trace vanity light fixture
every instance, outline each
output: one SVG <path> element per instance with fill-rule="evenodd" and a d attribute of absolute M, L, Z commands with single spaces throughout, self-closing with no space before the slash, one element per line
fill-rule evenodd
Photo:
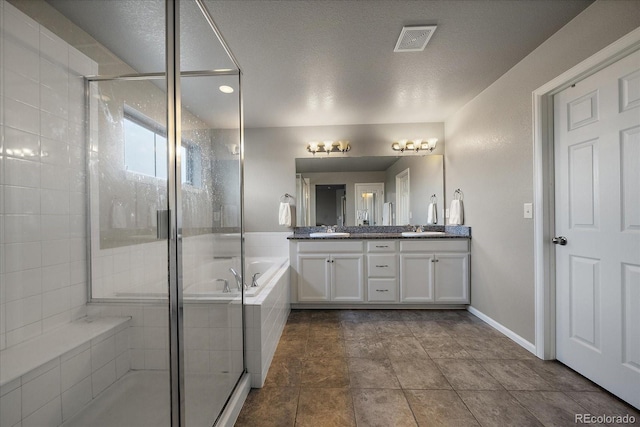
<path fill-rule="evenodd" d="M 307 150 L 314 155 L 317 153 L 325 153 L 328 155 L 333 152 L 338 152 L 345 153 L 350 151 L 351 147 L 349 141 L 343 140 L 337 141 L 309 142 L 307 146 Z"/>
<path fill-rule="evenodd" d="M 391 147 L 394 151 L 398 151 L 402 152 L 407 151 L 413 151 L 417 152 L 421 150 L 431 152 L 435 149 L 438 140 L 437 138 L 419 139 L 420 138 L 412 140 L 403 139 L 392 143 Z"/>

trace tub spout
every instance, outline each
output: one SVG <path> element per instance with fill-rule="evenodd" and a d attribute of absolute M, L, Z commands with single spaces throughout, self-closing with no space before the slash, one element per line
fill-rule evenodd
<path fill-rule="evenodd" d="M 243 287 L 242 283 L 243 283 L 241 275 L 237 273 L 235 269 L 233 268 L 229 268 L 229 271 L 233 274 L 236 281 L 237 289 L 240 291 L 242 291 L 242 287 Z"/>
<path fill-rule="evenodd" d="M 252 282 L 251 287 L 258 287 L 257 278 L 257 276 L 261 273 L 255 273 L 252 277 Z"/>
<path fill-rule="evenodd" d="M 231 291 L 230 289 L 228 280 L 224 279 L 216 279 L 216 282 L 220 282 L 220 281 L 224 282 L 223 293 L 230 293 Z"/>

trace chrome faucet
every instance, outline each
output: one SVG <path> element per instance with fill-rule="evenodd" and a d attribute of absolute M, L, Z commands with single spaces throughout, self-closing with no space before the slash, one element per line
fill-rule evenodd
<path fill-rule="evenodd" d="M 238 291 L 242 291 L 242 277 L 238 274 L 234 268 L 229 268 L 229 271 L 233 274 L 236 281 Z"/>
<path fill-rule="evenodd" d="M 335 226 L 327 226 L 326 232 L 328 233 L 332 233 L 336 231 L 336 229 L 337 225 L 333 225 Z"/>
<path fill-rule="evenodd" d="M 258 287 L 257 280 L 257 276 L 261 274 L 259 273 L 255 273 L 252 277 L 252 282 L 251 287 Z"/>
<path fill-rule="evenodd" d="M 224 279 L 216 279 L 216 282 L 222 281 L 224 282 L 223 293 L 230 293 L 231 291 L 230 289 L 228 280 Z"/>

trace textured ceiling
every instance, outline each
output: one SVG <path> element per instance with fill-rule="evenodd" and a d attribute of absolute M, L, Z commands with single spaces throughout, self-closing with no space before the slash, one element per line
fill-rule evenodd
<path fill-rule="evenodd" d="M 245 127 L 270 127 L 316 125 L 442 122 L 488 86 L 589 5 L 589 0 L 231 0 L 204 0 L 242 69 Z M 163 64 L 163 10 L 161 0 L 86 1 L 82 0 L 46 0 L 138 71 L 159 71 Z M 230 64 L 192 2 L 182 1 L 183 31 L 182 59 L 188 68 L 228 68 Z M 394 53 L 393 49 L 403 25 L 437 24 L 437 29 L 424 52 Z M 193 100 L 185 100 L 196 110 L 207 105 L 204 94 L 212 91 L 191 91 Z M 214 107 L 208 114 L 216 124 L 225 127 L 220 120 L 213 120 L 217 113 Z"/>
<path fill-rule="evenodd" d="M 244 74 L 244 98 L 246 127 L 385 123 L 442 122 L 493 82 L 589 5 L 591 1 L 557 0 L 476 0 L 466 1 L 366 0 L 328 1 L 324 0 L 270 1 L 227 1 L 205 0 L 217 24 L 238 60 Z M 403 25 L 436 24 L 438 28 L 423 52 L 394 53 L 393 49 Z"/>

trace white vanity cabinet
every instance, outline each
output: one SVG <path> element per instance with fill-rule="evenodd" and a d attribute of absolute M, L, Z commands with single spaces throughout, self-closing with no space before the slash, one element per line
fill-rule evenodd
<path fill-rule="evenodd" d="M 338 241 L 324 240 L 291 240 L 290 255 L 292 271 L 292 304 L 304 306 L 359 305 L 364 304 L 409 306 L 416 307 L 428 305 L 461 305 L 469 303 L 469 240 L 457 238 L 419 239 L 379 239 L 363 240 L 347 239 Z"/>
<path fill-rule="evenodd" d="M 407 303 L 426 302 L 444 304 L 469 304 L 469 242 L 465 239 L 434 239 L 421 241 L 417 240 L 400 242 L 400 301 Z"/>
<path fill-rule="evenodd" d="M 331 301 L 356 302 L 364 302 L 364 258 L 361 241 L 342 241 L 340 242 L 301 242 L 297 244 L 296 266 L 297 270 L 296 281 L 297 301 L 302 303 L 311 302 L 327 302 Z"/>

